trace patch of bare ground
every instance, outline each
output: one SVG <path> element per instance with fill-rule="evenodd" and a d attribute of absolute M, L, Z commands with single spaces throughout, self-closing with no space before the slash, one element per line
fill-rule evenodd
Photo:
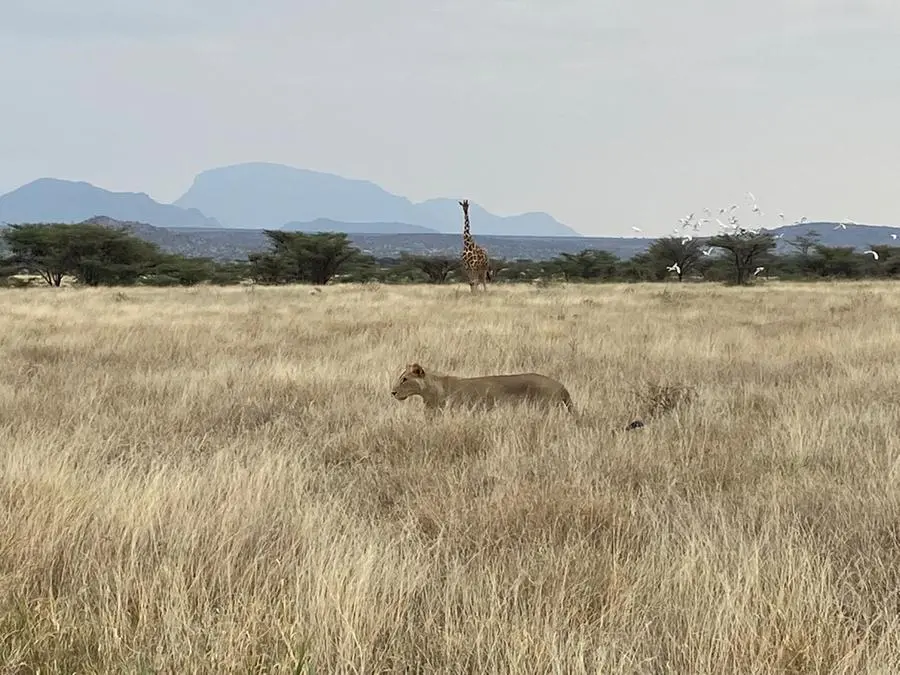
<path fill-rule="evenodd" d="M 9 290 L 0 294 L 0 666 L 1 672 L 462 672 L 821 673 L 896 672 L 900 667 L 900 470 L 898 464 L 900 417 L 900 292 L 890 284 L 775 284 L 749 289 L 688 285 L 493 287 L 484 297 L 455 287 L 336 286 L 311 296 L 306 288 Z M 419 399 L 399 403 L 390 397 L 390 383 L 400 367 L 415 360 L 438 371 L 465 376 L 536 370 L 565 383 L 584 421 L 521 404 L 475 415 L 456 410 L 426 418 Z M 624 424 L 644 414 L 647 427 L 623 433 Z"/>

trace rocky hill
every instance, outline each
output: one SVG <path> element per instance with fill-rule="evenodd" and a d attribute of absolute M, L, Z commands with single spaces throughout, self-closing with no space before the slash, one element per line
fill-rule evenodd
<path fill-rule="evenodd" d="M 342 232 L 350 234 L 438 234 L 436 230 L 421 226 L 395 222 L 341 222 L 325 218 L 320 218 L 309 222 L 288 222 L 279 229 L 287 231 L 292 231 L 312 233 L 317 232 Z"/>
<path fill-rule="evenodd" d="M 222 227 L 214 218 L 209 218 L 195 209 L 185 208 L 156 202 L 144 193 L 113 192 L 99 188 L 85 182 L 77 182 L 46 178 L 40 178 L 0 197 L 0 222 L 11 223 L 61 222 L 66 223 L 80 222 L 99 214 L 124 221 L 147 222 L 164 227 Z"/>
<path fill-rule="evenodd" d="M 786 242 L 799 236 L 803 236 L 811 231 L 816 233 L 819 237 L 818 242 L 825 246 L 834 247 L 848 246 L 863 250 L 869 248 L 873 245 L 900 245 L 900 228 L 888 226 L 855 224 L 847 225 L 845 230 L 839 223 L 831 222 L 812 222 L 803 224 L 795 224 L 772 229 L 773 234 L 782 235 L 778 241 L 778 253 L 787 252 L 792 248 Z M 890 236 L 895 235 L 897 240 Z"/>
<path fill-rule="evenodd" d="M 575 253 L 588 248 L 608 251 L 625 260 L 646 250 L 655 239 L 648 238 L 584 237 L 519 237 L 478 235 L 477 240 L 494 258 L 540 260 L 552 258 L 562 253 Z M 260 230 L 195 228 L 171 231 L 180 237 L 163 245 L 164 232 L 138 234 L 165 246 L 179 246 L 178 252 L 193 250 L 186 255 L 201 255 L 223 260 L 244 259 L 249 252 L 268 249 L 268 241 Z M 460 234 L 421 233 L 391 234 L 357 232 L 348 234 L 349 239 L 363 251 L 378 257 L 397 257 L 403 252 L 414 254 L 456 256 L 462 251 Z M 835 223 L 809 223 L 776 228 L 772 233 L 784 235 L 778 239 L 778 253 L 787 253 L 791 251 L 788 241 L 811 230 L 821 234 L 821 243 L 828 246 L 852 246 L 860 250 L 881 244 L 900 244 L 900 228 L 880 226 L 851 226 L 844 230 Z M 897 241 L 891 238 L 891 234 L 898 235 Z"/>
<path fill-rule="evenodd" d="M 537 260 L 551 258 L 562 252 L 576 253 L 586 248 L 594 248 L 611 251 L 625 259 L 647 248 L 652 241 L 648 239 L 593 238 L 575 237 L 522 237 L 478 236 L 478 243 L 486 247 L 492 257 L 509 259 L 526 258 Z M 378 257 L 397 257 L 404 252 L 412 254 L 458 256 L 462 248 L 460 234 L 379 234 L 351 233 L 347 236 L 353 244 L 365 252 Z M 191 229 L 178 232 L 197 238 L 198 250 L 209 250 L 221 255 L 240 253 L 245 256 L 248 252 L 268 249 L 267 240 L 259 230 L 212 229 Z"/>

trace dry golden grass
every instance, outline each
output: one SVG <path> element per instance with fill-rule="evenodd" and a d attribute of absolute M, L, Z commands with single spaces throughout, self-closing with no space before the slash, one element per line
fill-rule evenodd
<path fill-rule="evenodd" d="M 487 297 L 471 297 L 467 287 L 330 287 L 314 296 L 306 288 L 158 290 L 25 290 L 0 293 L 0 671 L 15 672 L 355 672 L 627 672 L 631 673 L 896 672 L 900 665 L 900 495 L 897 459 L 900 448 L 900 286 L 865 284 L 773 285 L 744 289 L 698 286 L 491 287 Z M 585 420 L 577 425 L 562 410 L 544 414 L 522 405 L 479 415 L 451 412 L 426 423 L 419 398 L 399 404 L 388 393 L 393 375 L 414 359 L 438 371 L 466 375 L 535 370 L 565 382 Z M 621 428 L 640 413 L 654 415 L 646 429 L 624 433 Z"/>

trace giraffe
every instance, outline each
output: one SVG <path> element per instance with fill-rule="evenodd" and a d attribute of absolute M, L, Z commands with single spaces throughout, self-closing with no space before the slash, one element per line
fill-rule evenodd
<path fill-rule="evenodd" d="M 480 284 L 486 292 L 486 282 L 491 280 L 491 274 L 488 256 L 484 248 L 477 245 L 470 233 L 469 206 L 468 199 L 458 202 L 463 210 L 464 218 L 462 262 L 472 293 L 476 292 L 476 287 Z"/>

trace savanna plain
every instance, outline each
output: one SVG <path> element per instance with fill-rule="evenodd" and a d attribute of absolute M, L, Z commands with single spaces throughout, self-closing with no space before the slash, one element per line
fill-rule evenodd
<path fill-rule="evenodd" d="M 897 672 L 900 667 L 900 285 L 885 283 L 774 283 L 742 289 L 700 284 L 493 286 L 473 297 L 466 286 L 330 286 L 313 295 L 308 287 L 156 289 L 23 289 L 0 293 L 0 666 L 4 673 L 492 672 L 625 673 Z M 426 417 L 419 398 L 398 402 L 389 395 L 394 376 L 413 360 L 434 371 L 467 376 L 535 370 L 563 381 L 572 393 L 579 415 L 515 404 L 484 412 L 454 410 Z M 635 417 L 648 422 L 643 430 L 622 430 Z"/>

